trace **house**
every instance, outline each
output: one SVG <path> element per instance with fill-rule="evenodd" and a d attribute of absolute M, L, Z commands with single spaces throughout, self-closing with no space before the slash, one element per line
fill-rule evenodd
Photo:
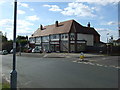
<path fill-rule="evenodd" d="M 87 27 L 83 26 L 74 20 L 67 20 L 69 21 L 60 22 L 60 24 L 57 20 L 55 23 L 55 24 L 42 27 L 44 26 L 40 25 L 40 26 L 31 36 L 29 39 L 30 45 L 32 47 L 37 47 L 41 48 L 41 50 L 49 51 L 54 52 L 78 52 L 85 51 L 85 47 L 88 46 L 94 46 L 95 43 L 99 43 L 100 41 L 100 36 L 96 30 L 94 28 L 90 27 L 90 23 L 88 23 Z"/>
<path fill-rule="evenodd" d="M 118 39 L 113 41 L 113 46 L 120 46 L 120 38 Z"/>

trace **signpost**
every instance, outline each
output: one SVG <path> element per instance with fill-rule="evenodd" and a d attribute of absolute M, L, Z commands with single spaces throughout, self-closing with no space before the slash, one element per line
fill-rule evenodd
<path fill-rule="evenodd" d="M 14 3 L 14 28 L 13 41 L 13 69 L 11 73 L 10 72 L 11 76 L 11 77 L 10 81 L 11 79 L 10 84 L 11 90 L 14 90 L 12 89 L 17 90 L 17 77 L 16 64 L 16 33 L 17 19 L 17 0 L 15 0 Z"/>

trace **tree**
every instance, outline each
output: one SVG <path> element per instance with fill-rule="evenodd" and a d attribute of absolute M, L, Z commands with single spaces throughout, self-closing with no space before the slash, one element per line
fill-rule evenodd
<path fill-rule="evenodd" d="M 7 50 L 9 53 L 10 51 L 13 47 L 13 42 L 11 41 L 5 41 L 7 42 L 3 42 L 2 45 L 2 50 Z"/>
<path fill-rule="evenodd" d="M 18 46 L 21 51 L 25 51 L 23 50 L 27 48 L 25 47 L 28 43 L 28 36 L 17 36 L 17 48 Z"/>
<path fill-rule="evenodd" d="M 8 40 L 6 36 L 2 36 L 2 42 L 7 42 L 7 40 Z"/>
<path fill-rule="evenodd" d="M 19 36 L 18 34 L 17 39 L 18 40 L 28 40 L 28 36 Z"/>

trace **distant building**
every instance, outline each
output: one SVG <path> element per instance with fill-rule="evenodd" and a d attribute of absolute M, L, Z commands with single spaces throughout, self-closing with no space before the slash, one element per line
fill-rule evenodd
<path fill-rule="evenodd" d="M 2 31 L 0 31 L 0 52 L 2 49 L 2 35 L 3 35 Z"/>
<path fill-rule="evenodd" d="M 0 36 L 4 35 L 3 34 L 1 30 L 0 32 Z"/>
<path fill-rule="evenodd" d="M 120 38 L 118 39 L 113 41 L 113 45 L 116 46 L 120 46 Z"/>
<path fill-rule="evenodd" d="M 41 48 L 41 50 L 56 52 L 56 51 L 63 52 L 76 52 L 85 51 L 85 47 L 88 46 L 95 46 L 93 45 L 100 42 L 100 36 L 96 30 L 94 28 L 90 27 L 90 23 L 88 23 L 87 27 L 83 26 L 74 20 L 70 20 L 68 21 L 60 22 L 60 23 L 57 21 L 56 20 L 55 24 L 42 27 L 44 26 L 40 25 L 40 26 L 31 36 L 29 39 L 30 45 L 32 47 L 37 47 Z"/>
<path fill-rule="evenodd" d="M 0 42 L 2 42 L 2 35 L 3 35 L 2 31 L 0 31 Z"/>

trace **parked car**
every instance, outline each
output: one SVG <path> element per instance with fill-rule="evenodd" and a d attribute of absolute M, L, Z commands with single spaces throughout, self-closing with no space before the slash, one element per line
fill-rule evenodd
<path fill-rule="evenodd" d="M 12 53 L 13 53 L 13 49 L 9 52 Z"/>
<path fill-rule="evenodd" d="M 32 49 L 32 53 L 41 53 L 41 49 L 37 47 L 36 47 Z"/>
<path fill-rule="evenodd" d="M 39 49 L 33 48 L 32 51 L 32 53 L 39 53 L 41 51 Z"/>
<path fill-rule="evenodd" d="M 4 52 L 0 51 L 0 55 L 2 55 L 2 53 Z"/>
<path fill-rule="evenodd" d="M 1 56 L 2 55 L 4 55 L 8 54 L 7 50 L 4 50 L 0 51 Z"/>
<path fill-rule="evenodd" d="M 46 53 L 51 53 L 51 51 L 46 51 Z"/>
<path fill-rule="evenodd" d="M 9 54 L 8 53 L 8 51 L 7 50 L 3 50 L 3 55 Z"/>

